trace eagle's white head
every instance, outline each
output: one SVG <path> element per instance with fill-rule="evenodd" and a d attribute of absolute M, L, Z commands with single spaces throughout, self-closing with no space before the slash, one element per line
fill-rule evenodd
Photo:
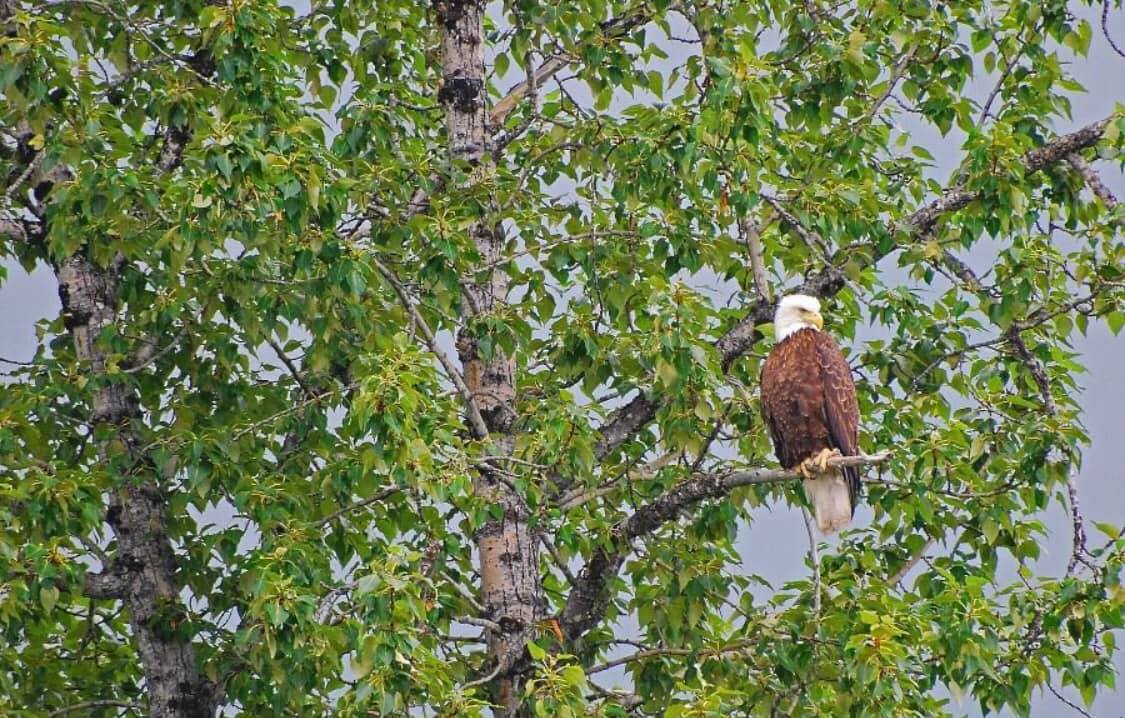
<path fill-rule="evenodd" d="M 817 298 L 811 296 L 799 294 L 794 294 L 783 297 L 778 304 L 774 321 L 776 341 L 780 341 L 802 329 L 809 328 L 820 330 L 823 326 L 823 319 L 820 313 L 820 304 Z"/>

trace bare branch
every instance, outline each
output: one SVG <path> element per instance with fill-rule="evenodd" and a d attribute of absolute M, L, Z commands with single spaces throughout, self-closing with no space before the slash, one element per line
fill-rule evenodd
<path fill-rule="evenodd" d="M 1051 693 L 1060 701 L 1077 712 L 1085 718 L 1094 718 L 1090 713 L 1058 692 L 1048 680 L 1045 684 Z"/>
<path fill-rule="evenodd" d="M 539 539 L 556 565 L 565 577 L 571 586 L 575 585 L 576 579 L 566 562 L 559 553 L 557 549 L 545 532 L 538 532 Z"/>
<path fill-rule="evenodd" d="M 766 272 L 764 260 L 764 252 L 758 224 L 748 217 L 743 220 L 740 226 L 747 244 L 754 283 L 760 300 L 772 303 L 772 297 Z"/>
<path fill-rule="evenodd" d="M 456 622 L 463 623 L 469 625 L 474 625 L 490 631 L 498 632 L 502 632 L 501 626 L 495 622 L 487 619 L 471 616 L 466 616 L 455 619 Z"/>
<path fill-rule="evenodd" d="M 898 83 L 904 75 L 907 68 L 917 52 L 918 47 L 915 45 L 902 55 L 896 63 L 888 77 L 886 90 L 876 100 L 860 119 L 852 124 L 853 128 L 865 124 L 877 115 L 882 106 L 892 95 Z"/>
<path fill-rule="evenodd" d="M 1080 562 L 1090 567 L 1087 557 L 1088 553 L 1086 544 L 1087 540 L 1084 524 L 1084 518 L 1080 507 L 1077 483 L 1077 474 L 1073 459 L 1068 469 L 1067 486 L 1069 505 L 1072 522 L 1072 551 L 1066 571 L 1067 575 L 1072 575 Z"/>
<path fill-rule="evenodd" d="M 1022 338 L 1018 325 L 1013 325 L 1005 334 L 1005 338 L 1013 348 L 1016 354 L 1028 369 L 1032 376 L 1039 390 L 1045 408 L 1049 416 L 1056 416 L 1058 412 L 1057 407 L 1051 392 L 1048 376 L 1043 366 L 1031 353 Z"/>
<path fill-rule="evenodd" d="M 119 599 L 124 596 L 130 580 L 128 574 L 114 571 L 110 567 L 106 567 L 101 573 L 91 573 L 86 575 L 83 594 L 92 599 L 101 600 Z"/>
<path fill-rule="evenodd" d="M 1116 43 L 1110 34 L 1108 26 L 1108 20 L 1110 5 L 1110 0 L 1103 0 L 1101 18 L 1101 25 L 1105 39 L 1112 49 L 1120 56 L 1125 57 L 1125 52 Z"/>
<path fill-rule="evenodd" d="M 806 244 L 811 248 L 816 248 L 826 259 L 831 256 L 828 247 L 822 237 L 816 232 L 808 229 L 800 222 L 798 218 L 786 209 L 779 199 L 762 193 L 762 198 L 769 204 L 786 223 L 790 225 Z"/>
<path fill-rule="evenodd" d="M 917 563 L 923 559 L 926 553 L 934 545 L 934 539 L 929 538 L 917 553 L 908 560 L 891 576 L 887 580 L 887 584 L 892 586 L 899 583 L 913 568 Z"/>
<path fill-rule="evenodd" d="M 801 512 L 809 543 L 809 557 L 813 574 L 813 600 L 814 614 L 819 615 L 821 611 L 821 597 L 822 587 L 818 543 L 812 529 L 812 518 L 808 509 L 802 506 Z"/>
<path fill-rule="evenodd" d="M 19 243 L 27 242 L 28 238 L 28 234 L 26 229 L 20 221 L 15 220 L 4 217 L 0 217 L 0 236 Z"/>
<path fill-rule="evenodd" d="M 1092 166 L 1077 153 L 1071 153 L 1066 156 L 1066 161 L 1082 178 L 1093 194 L 1099 198 L 1111 211 L 1116 208 L 1118 201 L 1110 189 L 1106 186 Z M 1120 218 L 1116 221 L 1120 224 L 1125 220 Z"/>

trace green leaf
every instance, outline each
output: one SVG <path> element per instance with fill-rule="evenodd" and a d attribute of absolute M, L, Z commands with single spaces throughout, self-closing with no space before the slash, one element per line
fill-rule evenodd
<path fill-rule="evenodd" d="M 45 613 L 50 614 L 53 610 L 58 601 L 60 594 L 59 588 L 53 586 L 44 586 L 40 588 L 39 595 L 40 603 Z"/>

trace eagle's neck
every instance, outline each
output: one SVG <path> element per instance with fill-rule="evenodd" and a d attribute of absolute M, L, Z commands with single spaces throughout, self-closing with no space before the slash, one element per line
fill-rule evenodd
<path fill-rule="evenodd" d="M 797 332 L 806 329 L 810 329 L 814 331 L 819 331 L 815 325 L 807 322 L 796 321 L 784 325 L 778 328 L 776 341 L 783 341 Z"/>

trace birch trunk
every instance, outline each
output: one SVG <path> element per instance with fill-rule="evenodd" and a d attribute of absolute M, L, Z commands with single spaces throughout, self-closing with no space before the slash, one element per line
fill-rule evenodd
<path fill-rule="evenodd" d="M 481 596 L 488 618 L 500 627 L 488 634 L 489 650 L 495 661 L 493 693 L 498 716 L 521 716 L 520 701 L 523 692 L 524 644 L 544 617 L 545 607 L 540 583 L 538 543 L 528 524 L 529 512 L 521 497 L 495 476 L 483 471 L 476 480 L 476 493 L 503 508 L 502 518 L 484 523 L 474 538 L 480 558 Z M 441 50 L 443 80 L 439 98 L 445 112 L 450 158 L 455 164 L 472 166 L 472 179 L 477 182 L 491 171 L 490 132 L 485 98 L 484 35 L 485 2 L 448 0 L 434 4 L 442 37 Z M 465 289 L 465 312 L 457 343 L 467 385 L 489 431 L 491 444 L 501 454 L 511 453 L 516 391 L 514 360 L 498 351 L 488 358 L 483 357 L 471 326 L 473 318 L 491 313 L 504 303 L 509 286 L 504 271 L 493 270 Z M 503 249 L 503 232 L 485 215 L 470 228 L 484 266 L 496 266 Z"/>
<path fill-rule="evenodd" d="M 113 530 L 117 545 L 110 564 L 101 574 L 89 575 L 84 592 L 93 599 L 122 600 L 128 612 L 129 625 L 144 670 L 149 715 L 153 718 L 213 718 L 219 690 L 203 678 L 198 667 L 195 650 L 181 626 L 186 617 L 180 604 L 174 552 L 168 537 L 166 506 L 156 469 L 144 454 L 137 424 L 141 417 L 136 397 L 128 387 L 110 380 L 93 393 L 90 421 L 93 426 L 116 428 L 115 437 L 100 448 L 103 463 L 114 468 L 119 481 L 110 496 L 106 520 Z M 101 268 L 90 261 L 83 250 L 57 264 L 55 272 L 66 325 L 72 338 L 77 358 L 88 365 L 92 380 L 106 382 L 106 351 L 97 342 L 99 334 L 117 320 L 118 267 Z"/>

